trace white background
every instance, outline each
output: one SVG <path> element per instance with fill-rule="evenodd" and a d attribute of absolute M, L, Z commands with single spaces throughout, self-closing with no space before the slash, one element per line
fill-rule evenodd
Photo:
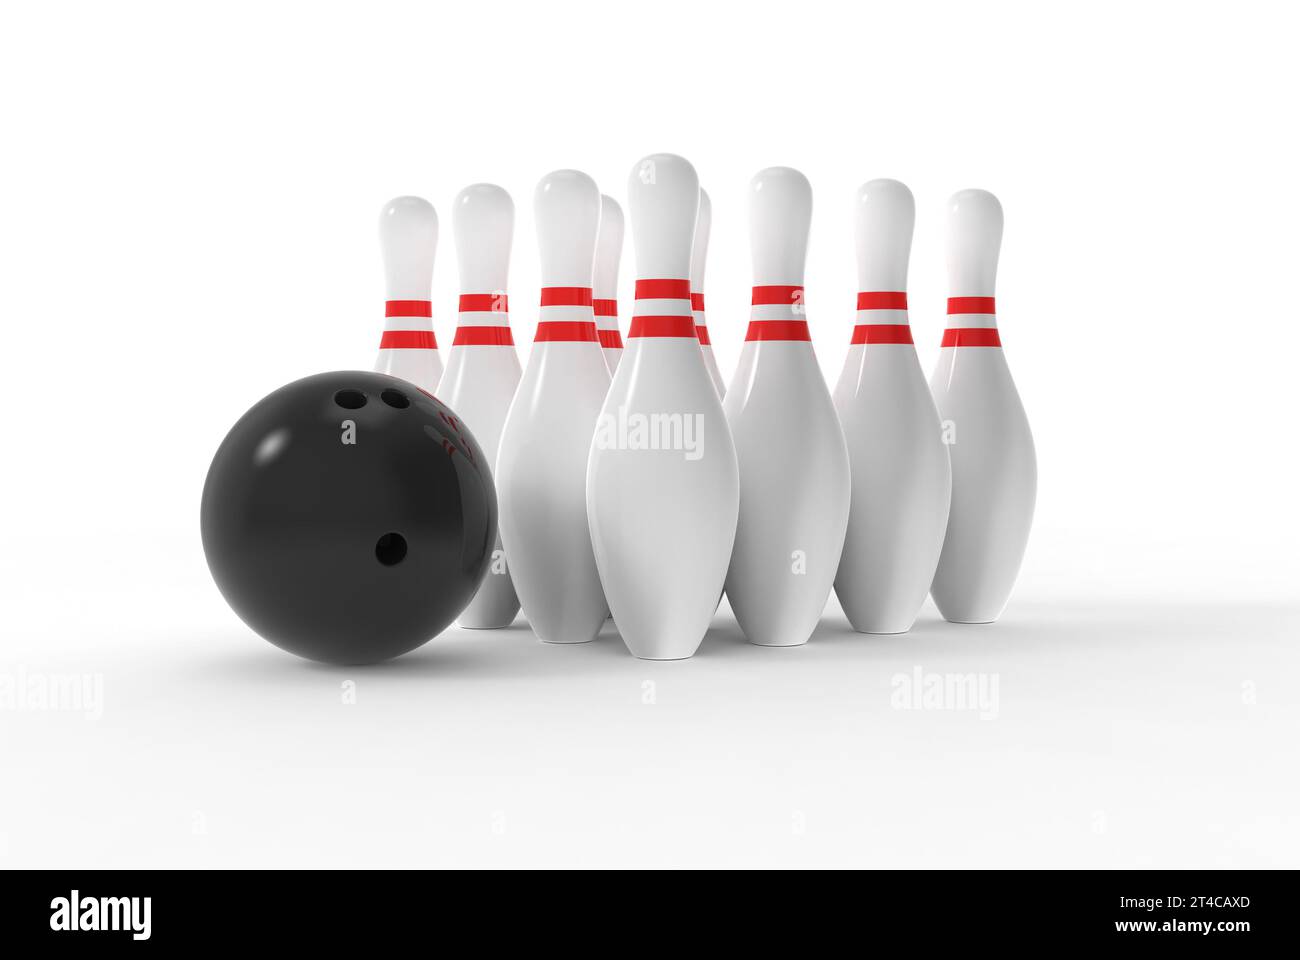
<path fill-rule="evenodd" d="M 10 707 L 0 711 L 0 865 L 778 865 L 1300 866 L 1295 355 L 1300 347 L 1297 12 L 1288 4 L 549 3 L 6 4 L 0 17 L 0 304 L 5 372 L 1 674 L 96 674 L 104 684 L 102 717 Z M 745 183 L 767 164 L 802 168 L 816 191 L 807 304 L 827 378 L 838 375 L 854 316 L 851 198 L 859 182 L 884 175 L 907 181 L 919 203 L 911 282 L 912 321 L 923 366 L 933 365 L 944 321 L 943 202 L 956 189 L 978 185 L 999 194 L 1007 215 L 998 297 L 1003 341 L 1037 437 L 1039 512 L 1020 582 L 1003 622 L 986 628 L 945 625 L 929 605 L 909 637 L 852 635 L 834 602 L 807 647 L 778 651 L 747 646 L 725 609 L 695 660 L 659 665 L 632 660 L 615 634 L 573 649 L 539 645 L 525 627 L 477 636 L 452 629 L 409 657 L 375 669 L 342 671 L 305 664 L 259 640 L 225 606 L 207 574 L 197 533 L 201 483 L 220 438 L 246 408 L 278 385 L 319 370 L 370 367 L 382 322 L 376 215 L 390 196 L 421 193 L 445 214 L 434 287 L 437 337 L 450 344 L 456 283 L 447 206 L 459 187 L 485 179 L 508 187 L 519 207 L 511 292 L 520 348 L 531 342 L 537 283 L 530 191 L 548 169 L 580 167 L 618 198 L 638 157 L 665 149 L 691 158 L 715 204 L 706 294 L 715 349 L 729 378 L 749 315 Z M 893 678 L 917 669 L 997 677 L 998 713 L 895 710 Z M 620 299 L 629 304 L 634 267 L 627 252 Z"/>

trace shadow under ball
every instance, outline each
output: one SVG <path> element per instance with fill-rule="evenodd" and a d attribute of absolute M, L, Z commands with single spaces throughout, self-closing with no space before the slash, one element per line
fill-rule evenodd
<path fill-rule="evenodd" d="M 201 503 L 201 532 L 207 562 L 219 590 L 240 618 L 270 643 L 305 658 L 335 664 L 365 664 L 392 658 L 414 649 L 445 629 L 471 600 L 488 570 L 496 534 L 497 502 L 487 459 L 467 428 L 447 406 L 405 380 L 371 372 L 334 372 L 308 377 L 282 387 L 258 402 L 235 424 L 218 449 L 208 473 Z"/>

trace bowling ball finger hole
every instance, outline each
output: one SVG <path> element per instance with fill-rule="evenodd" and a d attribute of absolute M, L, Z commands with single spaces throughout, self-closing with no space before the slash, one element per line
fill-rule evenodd
<path fill-rule="evenodd" d="M 375 551 L 376 557 L 380 563 L 386 566 L 394 566 L 403 560 L 407 552 L 407 543 L 404 537 L 398 533 L 390 532 L 380 537 L 376 544 Z"/>
<path fill-rule="evenodd" d="M 367 403 L 367 397 L 365 393 L 356 389 L 343 389 L 336 392 L 334 396 L 334 400 L 337 405 L 343 408 L 352 410 L 361 408 Z"/>
<path fill-rule="evenodd" d="M 403 393 L 394 389 L 386 389 L 381 392 L 381 400 L 391 407 L 398 409 L 404 409 L 410 406 L 410 399 Z"/>

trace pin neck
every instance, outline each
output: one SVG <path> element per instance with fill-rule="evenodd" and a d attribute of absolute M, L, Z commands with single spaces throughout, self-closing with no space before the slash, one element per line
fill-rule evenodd
<path fill-rule="evenodd" d="M 751 319 L 746 337 L 746 341 L 788 341 L 807 342 L 812 341 L 806 318 L 803 285 L 756 285 L 752 287 L 751 304 Z"/>
<path fill-rule="evenodd" d="M 688 311 L 690 306 L 691 294 L 689 280 L 679 279 L 637 279 L 635 287 L 635 300 L 640 301 L 645 300 L 668 301 L 685 301 Z"/>
<path fill-rule="evenodd" d="M 697 330 L 692 316 L 672 315 L 647 315 L 637 314 L 632 319 L 629 331 L 629 338 L 678 338 L 698 341 Z"/>
<path fill-rule="evenodd" d="M 513 337 L 509 326 L 508 297 L 504 290 L 490 293 L 462 293 L 459 297 L 458 327 L 452 346 L 476 345 L 513 346 Z"/>
<path fill-rule="evenodd" d="M 419 317 L 432 318 L 432 305 L 430 300 L 387 300 L 385 304 L 385 317 Z"/>
<path fill-rule="evenodd" d="M 999 331 L 994 327 L 961 328 L 955 327 L 950 327 L 945 330 L 941 347 L 988 347 L 1001 348 Z"/>
<path fill-rule="evenodd" d="M 433 330 L 385 330 L 381 337 L 380 350 L 400 349 L 437 350 L 436 339 Z"/>
<path fill-rule="evenodd" d="M 512 330 L 508 325 L 481 325 L 463 324 L 458 327 L 453 342 L 453 346 L 514 346 Z"/>
<path fill-rule="evenodd" d="M 567 306 L 592 307 L 593 303 L 592 287 L 565 287 L 555 286 L 541 288 L 541 306 Z"/>
<path fill-rule="evenodd" d="M 995 297 L 960 297 L 950 297 L 948 301 L 948 323 L 941 346 L 1001 347 L 997 326 Z"/>
<path fill-rule="evenodd" d="M 860 291 L 857 296 L 857 321 L 852 333 L 851 344 L 856 345 L 887 344 L 913 345 L 913 340 L 909 324 L 907 295 L 905 291 Z"/>
<path fill-rule="evenodd" d="M 949 297 L 947 311 L 948 315 L 996 315 L 995 297 L 983 297 L 961 296 L 963 297 Z"/>
<path fill-rule="evenodd" d="M 746 341 L 776 341 L 811 342 L 811 336 L 807 322 L 802 320 L 751 320 L 746 337 Z"/>
<path fill-rule="evenodd" d="M 805 295 L 803 285 L 757 285 L 752 288 L 751 306 L 751 321 L 774 321 L 785 320 L 802 321 L 806 319 Z"/>
<path fill-rule="evenodd" d="M 598 342 L 591 287 L 573 287 L 549 286 L 541 288 L 540 301 L 540 313 L 534 343 L 559 342 Z"/>
<path fill-rule="evenodd" d="M 503 290 L 491 293 L 463 293 L 459 295 L 458 308 L 460 313 L 489 313 L 507 316 L 509 311 L 508 296 Z"/>
<path fill-rule="evenodd" d="M 559 342 L 583 342 L 598 343 L 599 339 L 594 321 L 543 320 L 538 322 L 534 343 Z"/>
<path fill-rule="evenodd" d="M 430 300 L 386 300 L 385 305 L 385 320 L 380 349 L 438 349 L 432 323 L 432 306 Z"/>
<path fill-rule="evenodd" d="M 851 341 L 852 345 L 891 344 L 911 345 L 914 343 L 909 323 L 889 324 L 859 324 L 855 326 Z"/>
<path fill-rule="evenodd" d="M 680 338 L 697 339 L 695 320 L 691 305 L 690 281 L 686 279 L 666 278 L 650 278 L 636 280 L 634 312 L 629 331 L 629 338 Z"/>
<path fill-rule="evenodd" d="M 751 304 L 756 305 L 785 304 L 802 304 L 804 297 L 804 286 L 800 285 L 756 285 L 752 287 L 752 295 Z"/>
<path fill-rule="evenodd" d="M 908 311 L 907 293 L 903 291 L 860 291 L 857 296 L 857 311 L 879 311 L 883 310 L 896 311 Z"/>

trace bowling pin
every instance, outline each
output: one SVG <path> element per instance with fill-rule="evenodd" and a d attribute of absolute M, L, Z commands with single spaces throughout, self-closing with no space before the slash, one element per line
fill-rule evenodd
<path fill-rule="evenodd" d="M 438 218 L 433 206 L 421 197 L 405 196 L 390 201 L 381 211 L 380 234 L 387 289 L 384 329 L 375 370 L 405 379 L 429 393 L 435 392 L 443 371 L 432 322 L 431 297 L 433 267 L 438 237 Z"/>
<path fill-rule="evenodd" d="M 643 159 L 631 172 L 628 189 L 629 214 L 637 267 L 636 297 L 626 350 L 611 385 L 591 447 L 587 476 L 587 505 L 592 541 L 604 589 L 617 627 L 631 653 L 642 659 L 668 660 L 692 657 L 704 637 L 718 602 L 734 537 L 739 493 L 735 450 L 697 339 L 690 297 L 691 250 L 699 199 L 698 174 L 683 157 L 659 153 Z"/>
<path fill-rule="evenodd" d="M 611 381 L 597 335 L 592 305 L 592 274 L 600 212 L 600 195 L 594 180 L 579 171 L 561 169 L 544 177 L 535 189 L 534 204 L 543 289 L 535 341 L 503 428 L 496 473 L 500 532 L 514 584 L 525 615 L 540 640 L 555 643 L 592 641 L 606 619 L 607 609 L 595 563 L 587 519 L 585 485 L 587 456 L 598 417 Z"/>
<path fill-rule="evenodd" d="M 612 197 L 601 195 L 601 215 L 594 272 L 594 309 L 599 337 L 611 376 L 616 370 L 623 351 L 623 345 L 618 323 L 617 297 L 618 279 L 624 232 L 623 211 Z"/>
<path fill-rule="evenodd" d="M 906 286 L 916 207 L 910 189 L 896 180 L 880 179 L 865 184 L 858 190 L 855 214 L 858 281 L 856 326 L 834 398 L 850 455 L 852 492 L 848 529 L 834 589 L 854 630 L 866 633 L 902 633 L 910 629 L 929 590 L 944 539 L 952 487 L 949 460 L 936 408 L 914 348 L 908 314 Z"/>
<path fill-rule="evenodd" d="M 945 539 L 930 593 L 943 616 L 952 622 L 983 623 L 995 621 L 1004 610 L 1024 556 L 1035 504 L 1037 475 L 1035 449 L 1028 421 L 1005 358 L 996 321 L 994 289 L 1003 227 L 1003 211 L 997 198 L 987 191 L 970 189 L 955 194 L 948 203 L 948 322 L 931 386 L 944 427 L 952 466 L 952 498 Z"/>
<path fill-rule="evenodd" d="M 514 205 L 507 191 L 493 184 L 477 184 L 464 188 L 454 199 L 452 214 L 460 282 L 458 325 L 437 394 L 473 432 L 491 465 L 495 465 L 504 421 L 522 373 L 510 326 L 506 291 L 513 233 Z M 486 629 L 509 626 L 520 608 L 498 534 L 489 571 L 474 598 L 457 620 L 463 628 Z"/>
<path fill-rule="evenodd" d="M 741 628 L 751 643 L 770 646 L 803 645 L 815 629 L 832 586 L 844 542 L 850 499 L 849 457 L 839 421 L 813 349 L 805 312 L 803 282 L 812 208 L 811 186 L 803 174 L 791 168 L 775 167 L 762 170 L 751 180 L 749 201 L 751 250 L 754 272 L 751 319 L 738 367 L 723 404 L 738 454 L 740 482 L 740 509 L 735 544 L 726 581 L 726 593 Z"/>
<path fill-rule="evenodd" d="M 725 385 L 719 370 L 706 326 L 704 295 L 704 277 L 711 226 L 711 202 L 706 191 L 700 190 L 700 203 L 693 243 L 691 266 L 691 300 L 697 335 L 708 371 L 720 398 L 725 396 Z"/>

